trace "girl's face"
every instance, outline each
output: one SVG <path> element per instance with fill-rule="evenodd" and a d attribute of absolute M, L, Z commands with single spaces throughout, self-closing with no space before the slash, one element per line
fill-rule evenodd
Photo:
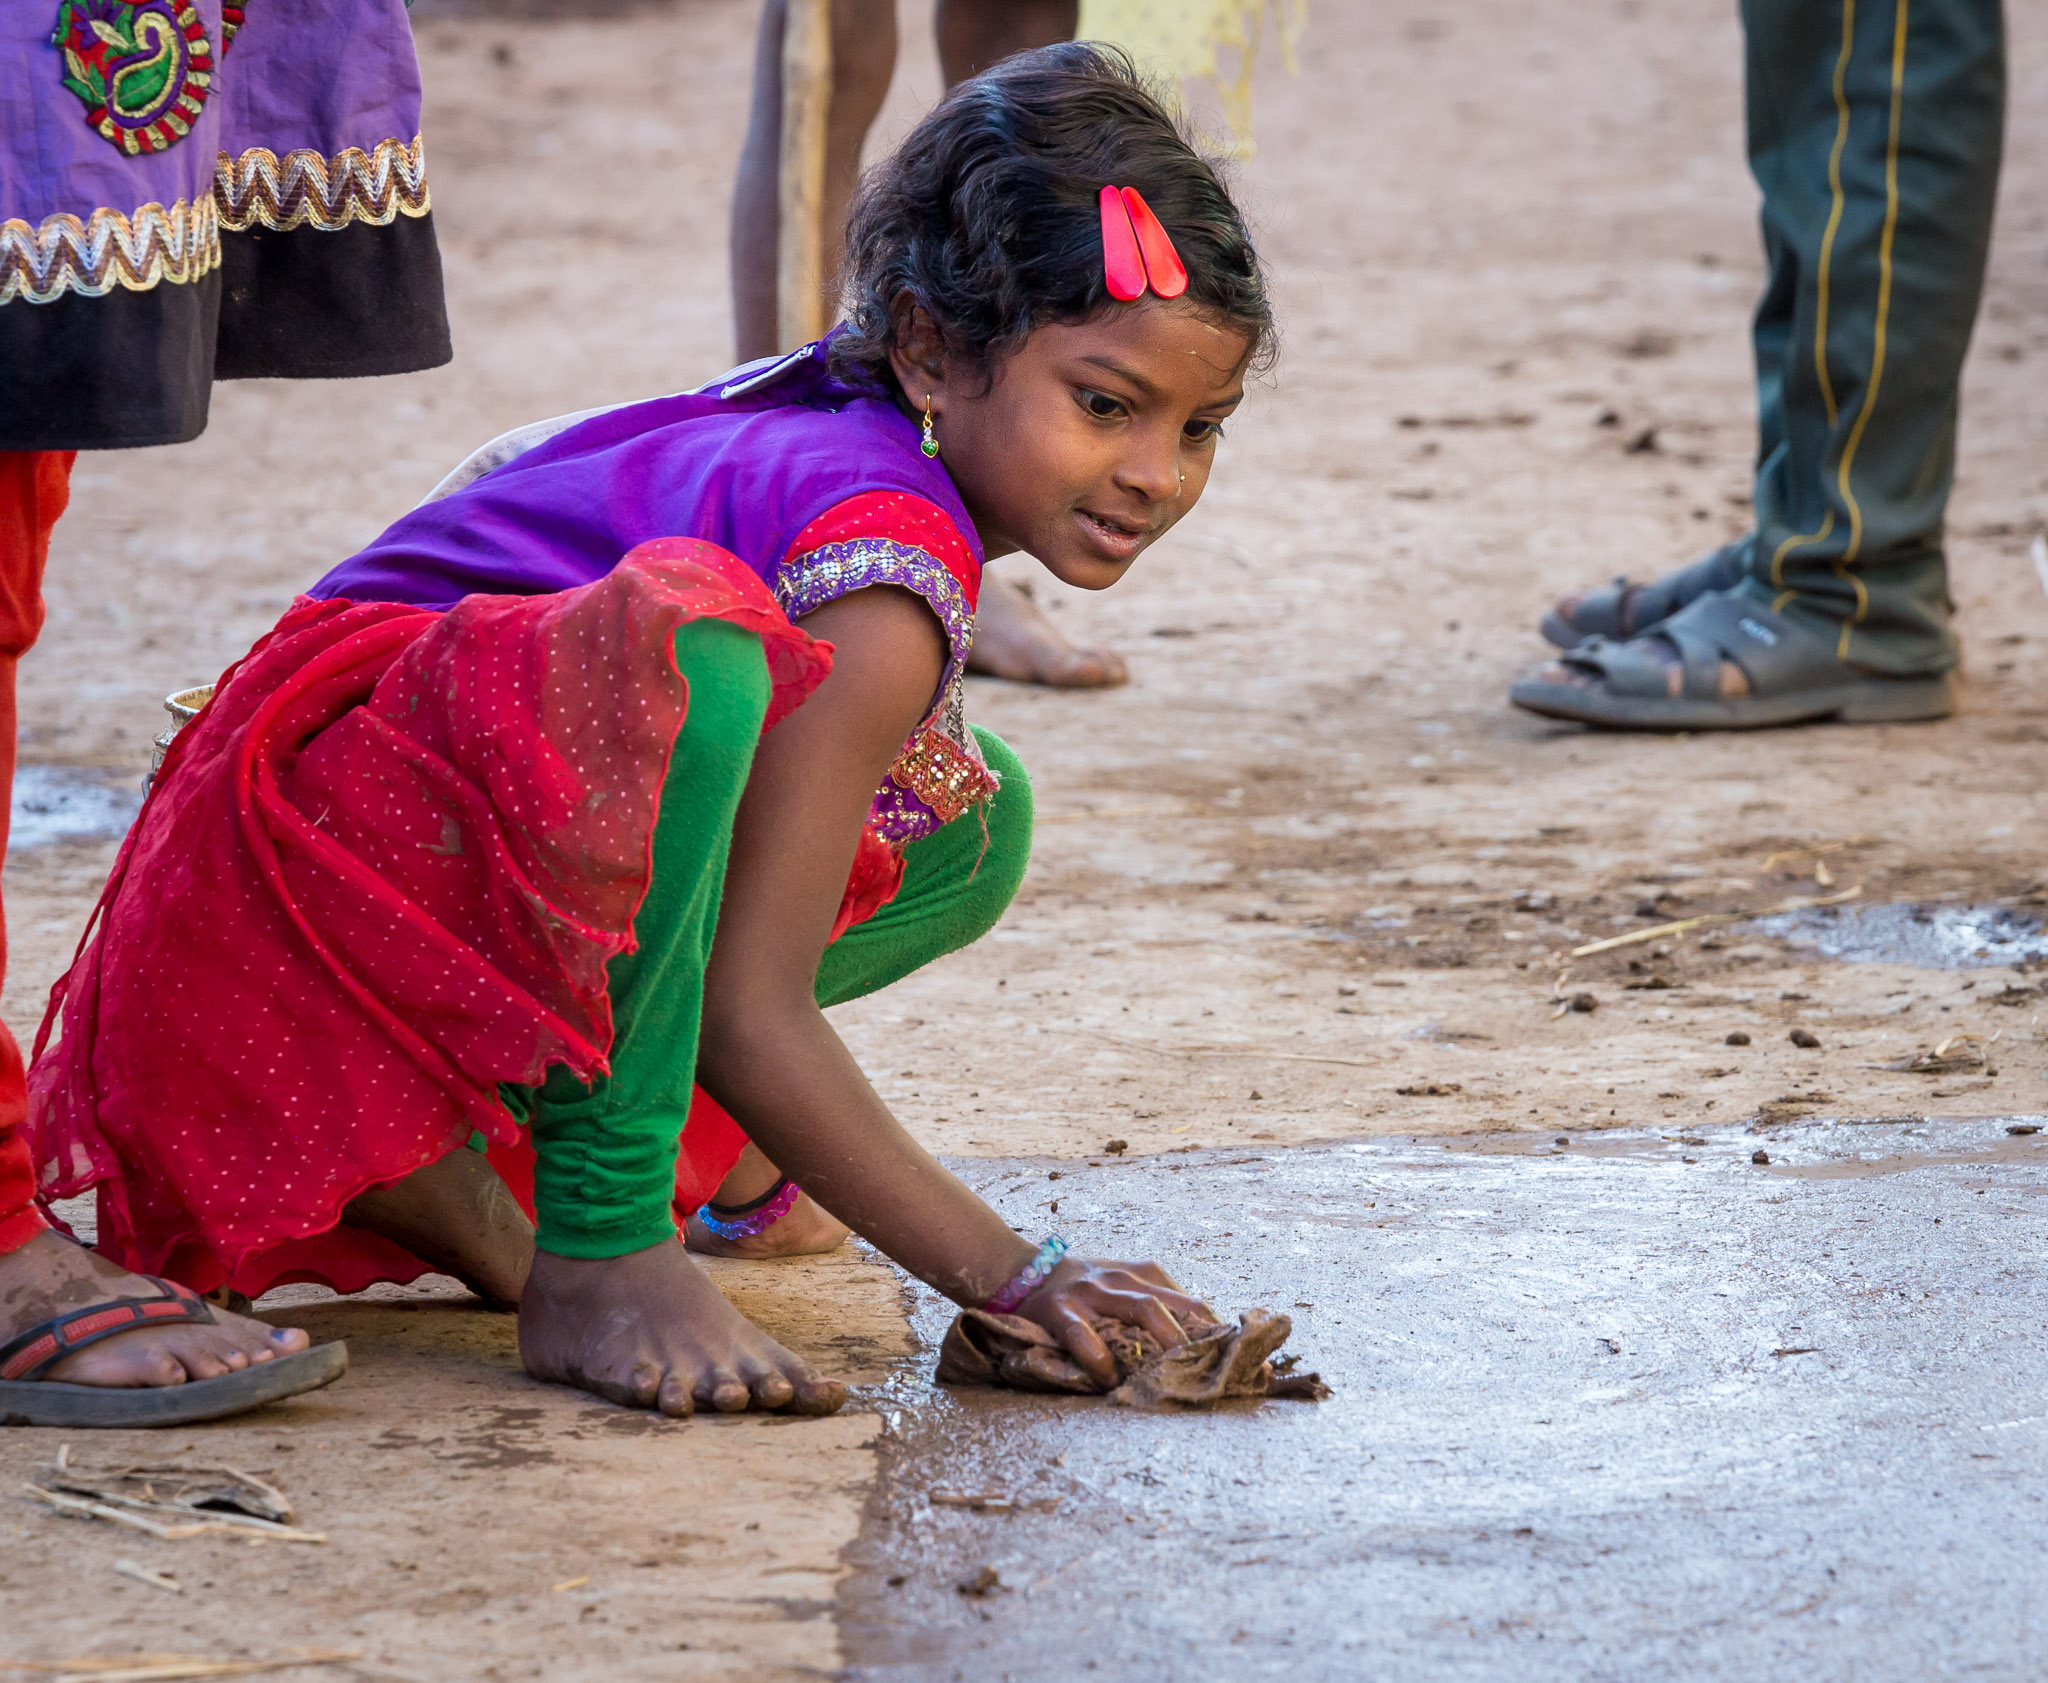
<path fill-rule="evenodd" d="M 991 557 L 1022 550 L 1067 584 L 1098 590 L 1116 582 L 1138 554 L 1193 507 L 1207 482 L 1225 420 L 1241 401 L 1250 341 L 1245 333 L 1191 306 L 1150 299 L 1113 308 L 1082 324 L 1043 326 L 998 367 L 987 392 L 978 371 L 947 364 L 927 317 L 917 311 L 893 359 L 898 378 L 915 409 L 929 401 L 940 455 Z"/>

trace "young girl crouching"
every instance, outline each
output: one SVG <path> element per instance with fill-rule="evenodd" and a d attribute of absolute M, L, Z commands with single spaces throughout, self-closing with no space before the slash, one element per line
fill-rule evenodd
<path fill-rule="evenodd" d="M 1092 1319 L 1132 1321 L 1170 1346 L 1209 1313 L 1152 1265 L 1083 1260 L 1021 1238 L 896 1122 L 822 1014 L 984 934 L 1021 881 L 1032 822 L 1025 772 L 1001 741 L 961 722 L 960 686 L 983 559 L 1022 549 L 1068 584 L 1104 589 L 1195 504 L 1272 324 L 1254 249 L 1226 190 L 1118 56 L 1074 44 L 1015 59 L 950 96 L 864 186 L 849 229 L 849 320 L 825 340 L 702 389 L 516 433 L 316 585 L 234 669 L 173 747 L 113 875 L 94 936 L 60 989 L 64 1033 L 33 1068 L 33 1114 L 47 1197 L 98 1187 L 102 1252 L 200 1291 L 319 1278 L 344 1292 L 441 1268 L 518 1307 L 528 1371 L 661 1411 L 838 1408 L 844 1391 L 738 1316 L 685 1252 L 679 1217 L 701 1247 L 752 1255 L 831 1247 L 849 1226 L 954 1301 L 1028 1315 L 1107 1381 L 1115 1373 Z M 62 1379 L 131 1385 L 180 1328 L 127 1330 Z"/>

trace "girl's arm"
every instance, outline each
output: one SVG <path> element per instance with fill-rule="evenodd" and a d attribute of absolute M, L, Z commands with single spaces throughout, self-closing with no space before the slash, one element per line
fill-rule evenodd
<path fill-rule="evenodd" d="M 943 631 L 926 604 L 907 591 L 877 586 L 854 592 L 805 617 L 802 628 L 835 644 L 834 671 L 803 705 L 762 738 L 736 821 L 722 909 L 707 974 L 698 1079 L 775 1163 L 818 1202 L 914 1274 L 962 1304 L 982 1304 L 1032 1260 L 1036 1247 L 930 1156 L 896 1121 L 814 1002 L 814 981 L 872 798 L 902 745 L 928 709 L 946 657 Z M 1114 1379 L 1114 1367 L 1087 1317 L 1113 1317 L 1142 1326 L 1164 1345 L 1182 1342 L 1175 1315 L 1203 1320 L 1208 1311 L 1157 1273 L 1069 1259 L 1024 1307 L 1100 1379 Z"/>

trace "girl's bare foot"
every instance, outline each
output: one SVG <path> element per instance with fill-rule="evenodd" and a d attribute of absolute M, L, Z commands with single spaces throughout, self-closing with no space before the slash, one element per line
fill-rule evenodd
<path fill-rule="evenodd" d="M 534 1227 L 483 1153 L 459 1147 L 394 1184 L 363 1193 L 344 1207 L 343 1220 L 396 1242 L 491 1302 L 511 1307 L 519 1302 L 534 1255 Z"/>
<path fill-rule="evenodd" d="M 310 1339 L 302 1329 L 272 1327 L 216 1308 L 214 1324 L 171 1324 L 123 1332 L 65 1358 L 44 1376 L 52 1382 L 107 1387 L 159 1387 L 215 1378 L 309 1348 Z M 42 1233 L 0 1259 L 0 1345 L 53 1316 L 125 1296 L 159 1297 L 162 1288 L 54 1232 Z"/>
<path fill-rule="evenodd" d="M 735 1311 L 679 1243 L 671 1240 L 616 1259 L 578 1260 L 537 1251 L 519 1312 L 519 1345 L 526 1370 L 536 1378 L 575 1385 L 618 1403 L 686 1417 L 701 1407 L 732 1413 L 753 1408 L 816 1415 L 834 1414 L 847 1400 L 844 1385 L 822 1376 Z"/>
<path fill-rule="evenodd" d="M 1128 682 L 1128 668 L 1122 656 L 1111 650 L 1077 648 L 1067 640 L 1019 586 L 985 572 L 976 618 L 975 635 L 968 662 L 968 670 L 1015 681 L 1062 688 L 1116 687 Z"/>
<path fill-rule="evenodd" d="M 761 1233 L 738 1239 L 725 1239 L 710 1231 L 695 1214 L 686 1223 L 686 1246 L 695 1253 L 728 1258 L 759 1259 L 825 1254 L 840 1247 L 851 1231 L 806 1194 L 800 1193 L 787 1213 Z"/>

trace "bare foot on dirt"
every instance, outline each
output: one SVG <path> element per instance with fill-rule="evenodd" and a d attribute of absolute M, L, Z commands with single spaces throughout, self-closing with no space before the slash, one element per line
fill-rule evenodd
<path fill-rule="evenodd" d="M 725 1239 L 714 1233 L 693 1213 L 685 1229 L 687 1249 L 700 1254 L 737 1259 L 761 1259 L 826 1254 L 841 1247 L 851 1231 L 806 1194 L 800 1193 L 788 1212 L 763 1232 L 739 1239 Z"/>
<path fill-rule="evenodd" d="M 1057 688 L 1118 687 L 1128 681 L 1128 668 L 1122 656 L 1111 650 L 1081 648 L 1069 643 L 1020 586 L 991 574 L 985 574 L 976 618 L 975 637 L 967 666 L 971 672 Z"/>
<path fill-rule="evenodd" d="M 583 1261 L 537 1251 L 519 1314 L 519 1342 L 525 1369 L 536 1378 L 579 1386 L 616 1403 L 687 1417 L 701 1407 L 735 1413 L 751 1408 L 814 1415 L 835 1414 L 847 1399 L 844 1385 L 823 1376 L 738 1314 L 678 1242 L 671 1240 L 619 1258 Z"/>
<path fill-rule="evenodd" d="M 310 1347 L 303 1329 L 273 1327 L 216 1309 L 214 1324 L 181 1323 L 140 1328 L 114 1336 L 59 1361 L 43 1378 L 62 1383 L 124 1388 L 169 1386 L 215 1378 Z M 0 1345 L 53 1316 L 125 1296 L 160 1297 L 161 1287 L 58 1234 L 45 1231 L 0 1259 Z"/>
<path fill-rule="evenodd" d="M 534 1255 L 534 1227 L 483 1153 L 460 1147 L 392 1185 L 361 1194 L 344 1207 L 343 1220 L 394 1241 L 496 1305 L 511 1306 L 518 1304 Z"/>

